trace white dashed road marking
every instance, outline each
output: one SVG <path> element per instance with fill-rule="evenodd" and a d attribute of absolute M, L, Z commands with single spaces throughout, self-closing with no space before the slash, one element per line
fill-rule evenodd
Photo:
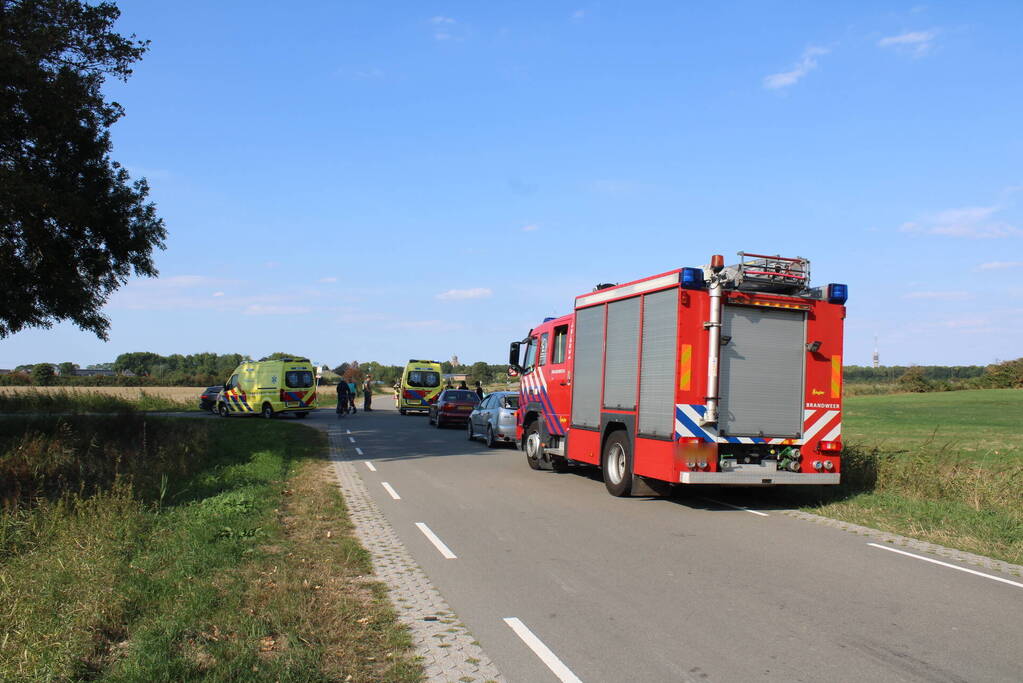
<path fill-rule="evenodd" d="M 580 679 L 527 627 L 518 618 L 512 617 L 503 619 L 524 642 L 558 678 L 563 683 L 581 683 Z"/>
<path fill-rule="evenodd" d="M 394 500 L 400 500 L 401 498 L 399 494 L 395 490 L 388 482 L 382 482 L 382 485 Z"/>
<path fill-rule="evenodd" d="M 425 523 L 417 522 L 416 526 L 446 559 L 456 559 L 457 557 Z"/>
<path fill-rule="evenodd" d="M 942 566 L 1011 585 L 1019 588 L 1023 588 L 1023 583 L 1018 582 L 991 575 L 937 560 L 911 553 L 887 546 L 874 543 L 868 543 L 867 545 L 873 547 L 889 551 Z"/>
<path fill-rule="evenodd" d="M 377 469 L 371 462 L 367 461 L 364 462 L 366 463 L 364 463 L 369 470 L 375 472 L 377 471 Z"/>
<path fill-rule="evenodd" d="M 349 441 L 354 444 L 356 441 L 354 437 L 349 436 Z"/>
<path fill-rule="evenodd" d="M 361 448 L 356 447 L 356 451 L 359 456 L 363 456 L 364 454 Z"/>
<path fill-rule="evenodd" d="M 708 498 L 703 498 L 706 500 L 713 503 L 724 506 L 743 511 L 756 515 L 765 517 L 770 516 L 766 513 L 765 513 L 729 503 Z"/>

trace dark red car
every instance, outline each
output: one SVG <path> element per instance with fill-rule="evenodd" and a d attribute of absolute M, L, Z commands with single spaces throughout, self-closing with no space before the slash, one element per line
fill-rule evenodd
<path fill-rule="evenodd" d="M 476 393 L 470 390 L 449 389 L 442 392 L 435 403 L 430 406 L 429 413 L 429 424 L 435 424 L 439 429 L 446 424 L 456 424 L 465 425 L 468 420 L 469 416 L 479 403 L 479 399 Z"/>

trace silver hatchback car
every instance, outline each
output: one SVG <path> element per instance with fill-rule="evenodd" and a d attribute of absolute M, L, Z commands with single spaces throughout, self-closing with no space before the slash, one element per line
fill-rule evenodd
<path fill-rule="evenodd" d="M 519 400 L 518 392 L 509 391 L 501 391 L 488 394 L 470 415 L 467 428 L 467 435 L 469 440 L 483 438 L 488 447 L 494 447 L 499 442 L 515 442 L 516 416 Z"/>

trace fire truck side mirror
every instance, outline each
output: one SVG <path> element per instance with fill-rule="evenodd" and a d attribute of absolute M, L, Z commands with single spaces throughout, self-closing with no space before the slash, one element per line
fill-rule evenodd
<path fill-rule="evenodd" d="M 519 363 L 521 342 L 513 342 L 510 344 L 509 359 L 509 366 L 518 371 L 521 371 L 521 367 Z"/>

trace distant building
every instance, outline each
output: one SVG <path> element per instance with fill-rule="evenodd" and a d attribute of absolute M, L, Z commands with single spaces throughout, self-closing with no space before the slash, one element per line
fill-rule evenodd
<path fill-rule="evenodd" d="M 468 381 L 469 377 L 468 374 L 462 373 L 457 373 L 455 374 L 444 374 L 443 377 L 445 382 L 449 382 L 456 383 L 464 381 Z"/>
<path fill-rule="evenodd" d="M 453 355 L 451 358 L 450 362 L 452 366 L 456 366 L 460 365 L 460 363 L 457 355 Z"/>
<path fill-rule="evenodd" d="M 9 369 L 0 369 L 0 375 L 5 375 L 14 373 L 13 372 L 13 370 Z"/>

